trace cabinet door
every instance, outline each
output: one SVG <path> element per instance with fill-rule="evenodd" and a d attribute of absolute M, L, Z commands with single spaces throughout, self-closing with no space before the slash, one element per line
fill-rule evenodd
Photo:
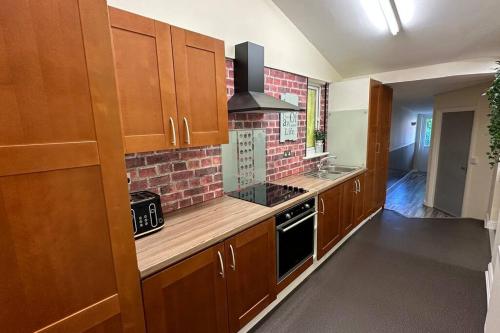
<path fill-rule="evenodd" d="M 177 147 L 179 143 L 177 124 L 177 108 L 176 104 L 170 26 L 138 15 L 110 7 L 110 19 L 113 40 L 115 65 L 123 134 L 126 153 L 158 150 Z"/>
<path fill-rule="evenodd" d="M 355 225 L 354 212 L 355 192 L 356 188 L 355 179 L 352 179 L 342 184 L 342 188 L 343 192 L 342 197 L 342 212 L 341 216 L 342 222 L 342 237 L 348 234 L 352 230 Z"/>
<path fill-rule="evenodd" d="M 354 209 L 353 207 L 354 213 L 353 212 L 355 223 L 356 226 L 362 222 L 364 218 L 364 195 L 365 179 L 365 175 L 363 174 L 358 177 L 357 176 L 355 181 L 356 181 L 358 185 L 358 190 L 355 194 Z"/>
<path fill-rule="evenodd" d="M 228 142 L 228 117 L 225 72 L 225 53 L 223 40 L 222 41 L 172 26 L 172 36 L 174 60 L 175 80 L 179 121 L 180 137 L 183 146 L 196 146 L 220 144 Z"/>
<path fill-rule="evenodd" d="M 275 223 L 273 218 L 244 231 L 229 239 L 225 243 L 227 274 L 228 302 L 229 312 L 229 324 L 230 332 L 236 332 L 252 319 L 276 298 L 276 260 L 275 237 Z"/>
<path fill-rule="evenodd" d="M 324 192 L 319 195 L 319 212 L 317 222 L 318 223 L 317 228 L 317 260 L 321 259 L 325 254 L 335 246 L 342 237 L 342 223 L 341 219 L 342 203 L 342 194 L 343 188 L 341 185 Z"/>
<path fill-rule="evenodd" d="M 364 182 L 364 186 L 362 190 L 363 192 L 363 199 L 364 203 L 363 207 L 364 213 L 364 218 L 366 218 L 370 215 L 375 211 L 374 192 L 373 190 L 374 186 L 374 170 L 369 170 L 365 173 Z"/>
<path fill-rule="evenodd" d="M 1 288 L 0 332 L 145 332 L 138 270 L 130 218 L 130 209 L 123 158 L 123 147 L 113 65 L 111 39 L 106 0 L 59 0 L 33 1 L 5 0 L 0 11 L 0 212 L 0 246 Z"/>
<path fill-rule="evenodd" d="M 378 120 L 376 160 L 375 167 L 375 185 L 374 192 L 375 194 L 376 208 L 382 207 L 385 203 L 388 166 L 388 161 L 390 137 L 390 127 L 392 104 L 392 88 L 382 85 L 379 100 Z"/>
<path fill-rule="evenodd" d="M 375 169 L 377 145 L 377 133 L 379 126 L 378 112 L 379 108 L 379 98 L 381 87 L 380 82 L 373 80 L 370 81 L 369 106 L 368 133 L 367 150 L 367 163 L 366 165 L 368 170 L 373 170 Z"/>
<path fill-rule="evenodd" d="M 151 333 L 159 332 L 164 333 L 180 333 L 187 332 L 194 333 L 227 332 L 226 276 L 228 272 L 224 262 L 224 247 L 222 243 L 212 247 L 144 280 L 143 285 L 143 296 L 147 330 Z"/>

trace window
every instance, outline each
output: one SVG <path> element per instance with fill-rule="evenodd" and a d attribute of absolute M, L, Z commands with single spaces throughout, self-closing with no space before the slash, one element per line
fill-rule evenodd
<path fill-rule="evenodd" d="M 314 131 L 320 128 L 320 102 L 321 90 L 320 86 L 314 85 L 309 85 L 308 89 L 307 108 L 307 118 L 306 125 L 307 123 L 306 142 L 306 155 L 310 155 L 315 153 L 315 142 Z"/>
<path fill-rule="evenodd" d="M 424 130 L 424 138 L 423 143 L 424 147 L 430 147 L 431 143 L 432 124 L 432 118 L 426 118 L 424 122 L 425 129 Z"/>

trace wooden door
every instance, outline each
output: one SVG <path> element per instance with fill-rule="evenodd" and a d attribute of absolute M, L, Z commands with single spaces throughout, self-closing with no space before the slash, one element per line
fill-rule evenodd
<path fill-rule="evenodd" d="M 240 233 L 225 241 L 229 318 L 229 324 L 230 332 L 236 332 L 251 320 L 276 298 L 276 260 L 275 237 L 275 222 L 272 218 Z"/>
<path fill-rule="evenodd" d="M 342 206 L 342 196 L 343 186 L 338 186 L 319 194 L 319 212 L 317 222 L 317 260 L 321 259 L 325 254 L 335 246 L 342 237 L 342 222 L 341 218 Z"/>
<path fill-rule="evenodd" d="M 223 244 L 220 243 L 148 278 L 143 281 L 143 294 L 147 331 L 151 333 L 159 332 L 164 333 L 182 333 L 186 332 L 195 333 L 228 332 L 226 290 L 226 279 L 228 268 L 224 262 L 225 253 Z"/>
<path fill-rule="evenodd" d="M 342 237 L 348 234 L 355 226 L 354 211 L 355 194 L 356 188 L 355 179 L 351 179 L 342 184 L 342 212 L 341 216 L 342 224 Z"/>
<path fill-rule="evenodd" d="M 228 143 L 228 118 L 225 71 L 225 54 L 223 41 L 175 27 L 171 27 L 174 59 L 175 80 L 180 133 L 180 138 L 183 146 L 197 146 Z"/>
<path fill-rule="evenodd" d="M 356 176 L 355 182 L 357 182 L 357 191 L 355 194 L 355 198 L 353 210 L 353 217 L 355 221 L 356 222 L 354 222 L 356 226 L 360 224 L 364 219 L 364 198 L 365 188 L 364 190 L 365 184 L 365 175 L 363 174 L 357 177 Z"/>
<path fill-rule="evenodd" d="M 163 23 L 131 13 L 110 7 L 110 19 L 114 50 L 114 56 L 122 126 L 126 153 L 150 151 L 179 147 L 179 138 L 177 124 L 177 113 L 170 27 L 168 24 Z"/>
<path fill-rule="evenodd" d="M 0 214 L 0 263 L 2 280 L 0 290 L 2 309 L 0 313 L 0 330 L 4 332 L 144 332 L 144 324 L 139 277 L 131 224 L 127 185 L 107 7 L 105 0 L 61 0 L 31 1 L 5 0 L 0 13 Z"/>

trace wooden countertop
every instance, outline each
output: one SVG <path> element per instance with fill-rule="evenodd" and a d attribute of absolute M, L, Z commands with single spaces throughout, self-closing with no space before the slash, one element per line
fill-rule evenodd
<path fill-rule="evenodd" d="M 267 207 L 227 196 L 196 205 L 171 213 L 165 214 L 166 225 L 160 231 L 135 241 L 140 274 L 142 278 L 149 276 L 169 266 L 260 222 L 295 204 L 320 193 L 364 172 L 367 169 L 361 169 L 332 181 L 301 175 L 287 177 L 273 182 L 275 183 L 301 187 L 309 191 L 308 192 L 273 207 Z"/>

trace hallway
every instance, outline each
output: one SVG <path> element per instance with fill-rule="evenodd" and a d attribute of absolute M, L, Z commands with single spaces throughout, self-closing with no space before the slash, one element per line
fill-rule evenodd
<path fill-rule="evenodd" d="M 409 219 L 390 211 L 383 211 L 361 228 L 358 232 L 258 325 L 252 332 L 294 333 L 351 332 L 482 332 L 486 310 L 486 298 L 484 274 L 489 258 L 489 244 L 488 233 L 477 220 L 465 219 Z"/>
<path fill-rule="evenodd" d="M 424 218 L 443 218 L 450 217 L 450 215 L 431 207 L 424 206 L 424 202 L 426 186 L 426 180 L 427 174 L 423 172 L 412 172 L 401 181 L 395 185 L 393 185 L 387 193 L 385 208 L 389 210 L 395 211 L 407 217 Z"/>

